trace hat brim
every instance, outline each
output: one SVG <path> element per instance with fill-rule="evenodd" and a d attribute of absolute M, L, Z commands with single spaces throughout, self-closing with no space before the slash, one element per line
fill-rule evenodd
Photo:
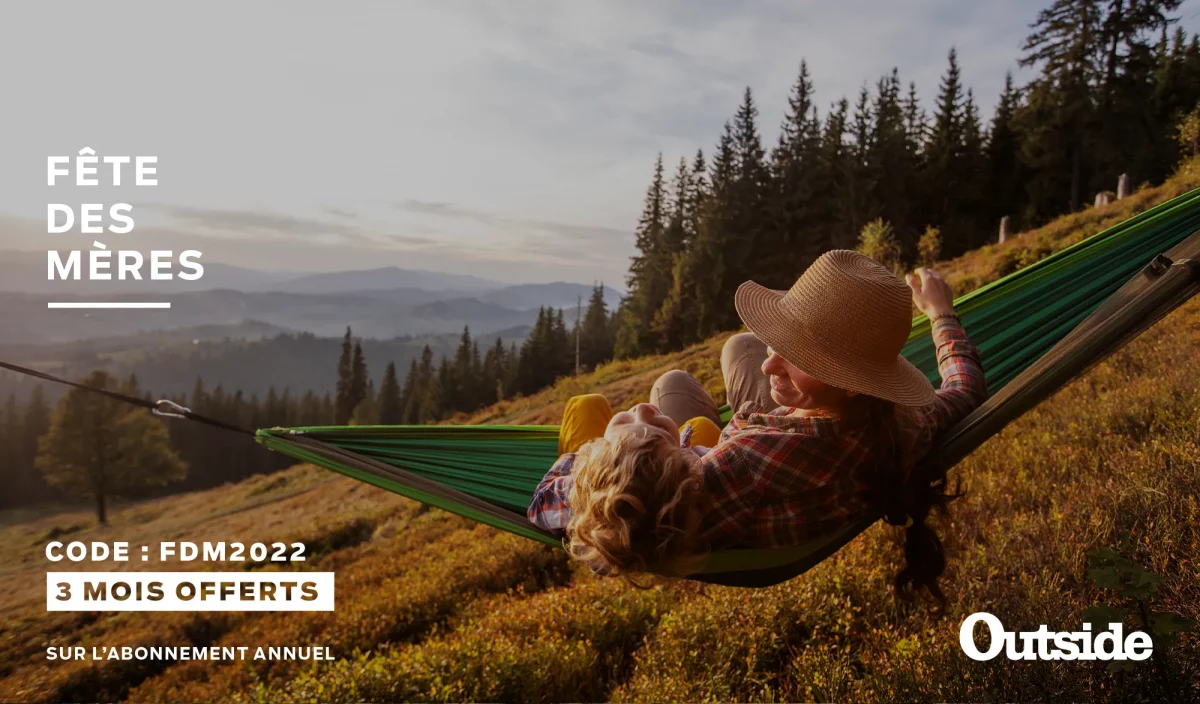
<path fill-rule="evenodd" d="M 876 397 L 902 405 L 918 407 L 932 404 L 936 398 L 934 387 L 925 375 L 901 355 L 883 365 L 859 363 L 851 364 L 828 351 L 828 345 L 822 344 L 819 337 L 821 331 L 807 330 L 791 320 L 779 304 L 787 292 L 770 289 L 749 281 L 740 286 L 735 295 L 735 307 L 743 323 L 761 340 L 786 360 L 817 380 L 836 387 Z"/>

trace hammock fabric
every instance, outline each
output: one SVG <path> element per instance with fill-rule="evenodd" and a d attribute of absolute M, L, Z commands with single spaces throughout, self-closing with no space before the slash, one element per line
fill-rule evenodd
<path fill-rule="evenodd" d="M 986 379 L 993 395 L 979 408 L 942 437 L 917 471 L 953 466 L 991 436 L 1200 291 L 1200 192 L 1200 188 L 1160 205 L 956 300 L 955 305 L 966 330 L 981 352 Z M 425 426 L 282 427 L 257 431 L 257 440 L 266 447 L 485 524 L 560 548 L 561 540 L 529 523 L 524 513 L 535 488 L 557 457 L 557 426 Z M 705 568 L 692 579 L 733 586 L 762 587 L 791 579 L 824 560 L 879 519 L 877 515 L 833 535 L 798 546 L 770 549 L 733 549 L 712 553 Z M 903 354 L 937 384 L 937 364 L 926 317 L 917 318 Z"/>

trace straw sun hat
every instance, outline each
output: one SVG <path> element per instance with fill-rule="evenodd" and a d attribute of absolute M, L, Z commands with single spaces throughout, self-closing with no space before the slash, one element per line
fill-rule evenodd
<path fill-rule="evenodd" d="M 911 290 L 887 268 L 866 256 L 850 250 L 832 250 L 819 257 L 788 291 L 776 291 L 747 280 L 736 292 L 735 305 L 740 318 L 759 339 L 806 374 L 826 384 L 909 406 L 923 406 L 935 401 L 934 389 L 927 377 L 899 354 L 911 331 Z"/>

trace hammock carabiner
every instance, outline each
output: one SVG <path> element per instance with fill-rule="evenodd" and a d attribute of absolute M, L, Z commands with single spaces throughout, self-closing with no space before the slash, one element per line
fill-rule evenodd
<path fill-rule="evenodd" d="M 156 416 L 171 418 L 188 419 L 191 410 L 167 399 L 161 399 L 156 402 L 151 410 L 152 414 Z M 172 410 L 161 410 L 163 407 L 167 407 Z"/>

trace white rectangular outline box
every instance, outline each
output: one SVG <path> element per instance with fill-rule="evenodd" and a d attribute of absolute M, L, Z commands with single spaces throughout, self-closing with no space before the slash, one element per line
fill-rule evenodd
<path fill-rule="evenodd" d="M 46 584 L 46 611 L 252 611 L 259 612 L 282 611 L 335 611 L 335 572 L 48 572 Z M 260 593 L 257 584 L 295 582 L 290 600 L 284 600 L 285 590 L 277 586 L 274 601 L 242 601 L 239 587 L 229 600 L 221 600 L 219 588 L 216 595 L 202 600 L 198 594 L 190 600 L 181 599 L 176 591 L 180 584 L 191 582 L 199 591 L 201 582 L 254 583 L 254 594 Z M 132 595 L 123 601 L 112 598 L 112 585 L 119 582 L 148 584 L 152 582 L 160 582 L 164 597 L 159 601 L 138 600 Z M 102 601 L 84 599 L 84 582 L 106 583 L 106 599 Z M 302 601 L 300 585 L 308 582 L 314 583 L 318 598 L 311 601 Z M 60 583 L 69 584 L 71 599 L 59 600 Z"/>

